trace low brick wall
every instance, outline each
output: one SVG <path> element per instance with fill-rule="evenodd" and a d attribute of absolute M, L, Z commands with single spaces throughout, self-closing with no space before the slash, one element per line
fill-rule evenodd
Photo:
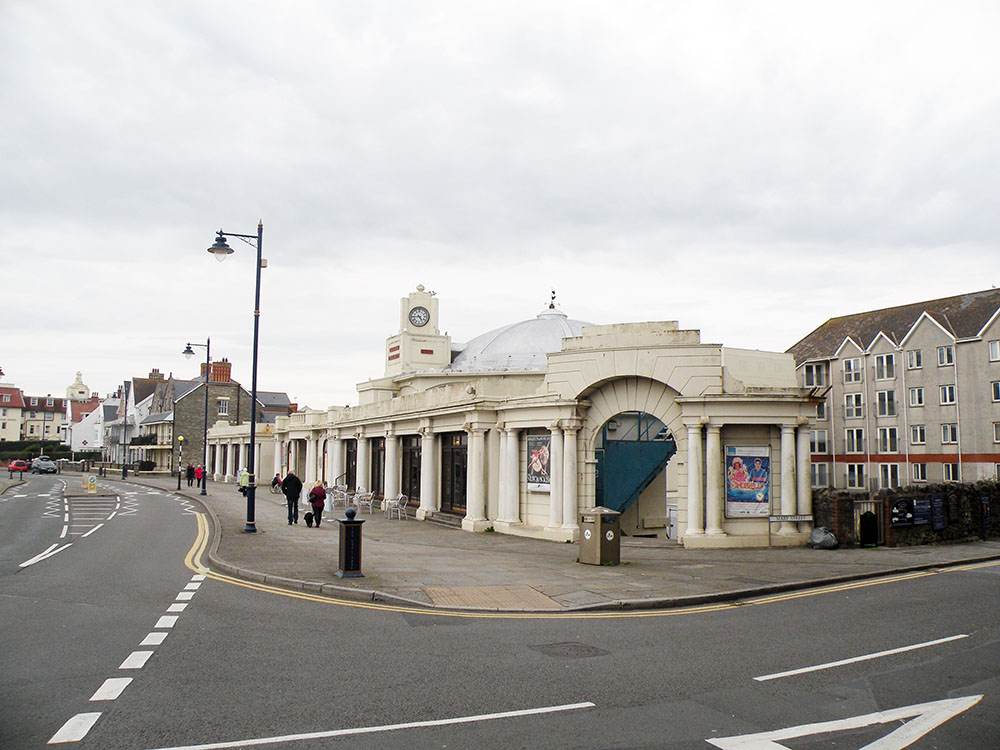
<path fill-rule="evenodd" d="M 835 536 L 840 546 L 858 546 L 855 506 L 860 502 L 874 502 L 881 521 L 881 534 L 886 546 L 909 546 L 970 541 L 986 538 L 1000 538 L 1000 484 L 995 481 L 985 481 L 972 484 L 948 483 L 944 484 L 911 486 L 894 490 L 881 490 L 874 494 L 814 489 L 813 500 L 814 525 L 827 527 Z M 943 498 L 944 528 L 935 530 L 931 522 L 909 526 L 893 526 L 891 520 L 891 508 L 898 499 L 930 499 L 936 497 Z M 988 523 L 984 523 L 984 497 L 989 500 L 990 515 Z"/>

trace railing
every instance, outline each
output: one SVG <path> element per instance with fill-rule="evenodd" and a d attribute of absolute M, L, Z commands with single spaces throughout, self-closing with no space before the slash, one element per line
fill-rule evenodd
<path fill-rule="evenodd" d="M 157 444 L 157 435 L 144 435 L 142 436 L 134 437 L 130 439 L 129 444 L 133 446 L 149 445 L 153 445 Z"/>

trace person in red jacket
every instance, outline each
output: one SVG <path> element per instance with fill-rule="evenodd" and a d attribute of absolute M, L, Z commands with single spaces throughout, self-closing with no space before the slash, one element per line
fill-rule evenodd
<path fill-rule="evenodd" d="M 194 475 L 197 483 L 197 487 L 201 488 L 204 475 L 204 470 L 202 466 L 198 465 L 194 471 Z"/>
<path fill-rule="evenodd" d="M 312 507 L 312 520 L 317 528 L 320 524 L 322 515 L 324 508 L 326 497 L 326 493 L 321 482 L 317 481 L 309 493 L 308 498 Z"/>

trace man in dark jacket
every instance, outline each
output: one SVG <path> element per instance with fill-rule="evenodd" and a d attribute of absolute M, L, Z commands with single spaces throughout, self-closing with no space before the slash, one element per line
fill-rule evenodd
<path fill-rule="evenodd" d="M 282 491 L 286 498 L 288 509 L 288 524 L 298 523 L 298 503 L 302 488 L 302 481 L 290 471 L 287 476 L 282 480 L 281 485 Z"/>

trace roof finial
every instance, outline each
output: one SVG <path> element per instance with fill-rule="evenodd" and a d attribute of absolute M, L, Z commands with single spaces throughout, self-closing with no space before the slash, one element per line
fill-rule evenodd
<path fill-rule="evenodd" d="M 551 296 L 550 300 L 549 309 L 555 309 L 556 290 L 555 292 L 554 288 L 551 292 Z"/>

